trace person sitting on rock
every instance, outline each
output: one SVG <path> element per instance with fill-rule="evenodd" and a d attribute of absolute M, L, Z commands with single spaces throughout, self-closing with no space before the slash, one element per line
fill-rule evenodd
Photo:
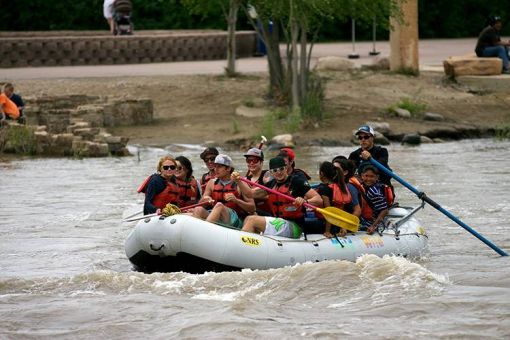
<path fill-rule="evenodd" d="M 497 57 L 503 60 L 503 68 L 502 72 L 506 74 L 510 73 L 509 68 L 509 63 L 508 46 L 510 46 L 510 41 L 502 41 L 499 34 L 502 27 L 502 22 L 500 16 L 489 17 L 488 26 L 483 29 L 479 35 L 475 50 L 477 57 Z"/>
<path fill-rule="evenodd" d="M 15 103 L 19 111 L 19 116 L 17 119 L 18 123 L 23 124 L 25 124 L 25 118 L 23 113 L 24 107 L 24 103 L 22 99 L 18 94 L 14 93 L 14 87 L 12 83 L 5 83 L 3 89 L 3 93 L 14 103 Z"/>
<path fill-rule="evenodd" d="M 204 193 L 200 202 L 214 200 L 216 203 L 210 212 L 201 206 L 193 209 L 193 216 L 204 219 L 209 222 L 218 222 L 241 230 L 244 217 L 255 212 L 255 204 L 253 199 L 251 190 L 247 184 L 241 181 L 239 173 L 234 172 L 234 168 L 230 157 L 224 154 L 220 154 L 215 157 L 214 163 L 216 178 L 207 183 Z"/>
<path fill-rule="evenodd" d="M 17 120 L 20 116 L 20 112 L 17 106 L 6 94 L 7 93 L 2 92 L 1 94 L 0 92 L 0 123 L 2 126 L 7 119 L 12 120 Z"/>
<path fill-rule="evenodd" d="M 390 170 L 391 170 L 388 164 L 389 155 L 387 149 L 381 146 L 375 145 L 375 131 L 370 125 L 363 125 L 358 128 L 355 134 L 360 143 L 360 148 L 357 149 L 350 153 L 348 159 L 354 162 L 358 175 L 360 175 L 364 166 L 372 163 L 369 162 L 370 156 Z M 391 186 L 391 177 L 385 174 L 380 174 L 379 180 L 383 183 Z"/>
<path fill-rule="evenodd" d="M 204 162 L 207 168 L 208 168 L 208 172 L 203 174 L 200 181 L 201 191 L 203 193 L 208 182 L 210 180 L 216 177 L 214 161 L 216 156 L 219 154 L 218 150 L 214 147 L 207 147 L 200 155 L 200 157 Z"/>
<path fill-rule="evenodd" d="M 302 176 L 290 175 L 287 172 L 287 165 L 285 160 L 281 157 L 275 157 L 270 160 L 269 164 L 270 170 L 274 178 L 267 185 L 267 187 L 286 195 L 294 197 L 294 201 L 290 200 L 272 192 L 267 192 L 262 189 L 257 189 L 263 191 L 267 197 L 271 210 L 272 216 L 257 216 L 253 215 L 246 218 L 242 230 L 253 233 L 263 233 L 267 235 L 274 235 L 291 238 L 299 238 L 304 227 L 305 219 L 305 210 L 303 203 L 307 202 L 315 206 L 321 207 L 323 203 L 322 199 L 316 191 L 310 187 L 308 181 L 304 180 Z"/>

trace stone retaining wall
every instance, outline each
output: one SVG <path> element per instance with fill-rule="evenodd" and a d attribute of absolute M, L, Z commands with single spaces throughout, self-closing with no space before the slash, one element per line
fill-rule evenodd
<path fill-rule="evenodd" d="M 25 97 L 25 113 L 27 125 L 21 125 L 11 122 L 7 125 L 0 128 L 0 152 L 52 156 L 104 157 L 109 155 L 120 156 L 130 155 L 126 147 L 129 138 L 110 135 L 105 128 L 114 126 L 147 124 L 152 122 L 153 116 L 153 105 L 151 100 L 145 99 L 135 99 L 115 98 L 111 99 L 106 97 L 79 95 L 71 95 L 67 96 L 46 96 L 37 98 Z"/>
<path fill-rule="evenodd" d="M 132 36 L 114 36 L 106 35 L 102 32 L 95 35 L 88 31 L 80 36 L 78 31 L 71 35 L 67 32 L 60 32 L 61 36 L 50 34 L 43 36 L 44 32 L 2 32 L 0 42 L 0 67 L 53 66 L 147 63 L 158 62 L 203 60 L 226 59 L 226 41 L 227 33 L 222 31 L 186 31 L 182 32 L 158 31 L 151 34 L 144 32 L 137 32 Z M 255 51 L 256 33 L 251 31 L 241 31 L 236 33 L 238 57 L 251 57 Z"/>

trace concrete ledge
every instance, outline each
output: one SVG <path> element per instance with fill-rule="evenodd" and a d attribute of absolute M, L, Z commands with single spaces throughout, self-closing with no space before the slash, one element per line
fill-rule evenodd
<path fill-rule="evenodd" d="M 488 76 L 464 76 L 456 77 L 456 82 L 468 88 L 471 92 L 482 93 L 488 92 L 493 93 L 503 92 L 506 93 L 510 93 L 510 75 L 506 74 L 499 74 L 501 75 L 486 77 Z"/>
<path fill-rule="evenodd" d="M 160 31 L 153 32 L 149 31 L 138 32 L 132 36 L 112 36 L 99 32 L 88 31 L 80 37 L 75 31 L 73 36 L 64 31 L 50 33 L 46 32 L 2 32 L 0 43 L 0 67 L 52 66 L 128 64 L 177 61 L 209 60 L 226 59 L 226 43 L 227 33 L 222 31 L 186 31 L 182 32 Z M 237 57 L 251 57 L 255 51 L 256 32 L 250 31 L 241 31 L 236 33 L 237 45 Z"/>

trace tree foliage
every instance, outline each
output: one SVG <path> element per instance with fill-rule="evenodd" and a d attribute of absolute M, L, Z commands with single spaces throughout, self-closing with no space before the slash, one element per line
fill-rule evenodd
<path fill-rule="evenodd" d="M 103 0 L 84 0 L 68 1 L 46 0 L 16 0 L 4 5 L 0 14 L 0 31 L 54 30 L 84 30 L 107 29 L 102 12 Z M 507 3 L 496 0 L 419 0 L 419 26 L 421 38 L 449 38 L 477 36 L 485 24 L 486 19 L 490 14 L 502 16 L 503 20 L 502 36 L 510 36 L 510 8 Z M 198 12 L 190 13 L 181 0 L 133 0 L 133 19 L 136 29 L 197 29 L 204 28 L 227 29 L 227 24 L 221 14 L 221 8 L 210 8 L 205 16 Z M 319 40 L 350 40 L 350 21 L 346 11 L 342 11 L 343 14 L 321 18 L 322 28 L 318 35 Z M 371 39 L 371 20 L 357 19 L 357 38 L 361 40 Z M 362 0 L 355 6 L 353 1 L 339 0 L 330 2 L 338 7 L 350 6 L 354 9 L 363 9 L 362 3 L 368 4 Z M 249 24 L 240 12 L 237 29 L 249 28 Z M 387 38 L 388 34 L 382 23 L 378 25 L 377 36 L 381 38 Z M 265 0 L 266 4 L 273 1 Z"/>

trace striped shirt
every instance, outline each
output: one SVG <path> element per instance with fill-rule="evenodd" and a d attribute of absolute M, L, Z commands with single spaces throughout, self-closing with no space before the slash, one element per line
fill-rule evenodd
<path fill-rule="evenodd" d="M 372 208 L 374 212 L 374 219 L 378 216 L 381 211 L 388 208 L 388 205 L 383 191 L 383 187 L 376 184 L 365 188 L 366 192 L 366 198 L 369 204 Z"/>

